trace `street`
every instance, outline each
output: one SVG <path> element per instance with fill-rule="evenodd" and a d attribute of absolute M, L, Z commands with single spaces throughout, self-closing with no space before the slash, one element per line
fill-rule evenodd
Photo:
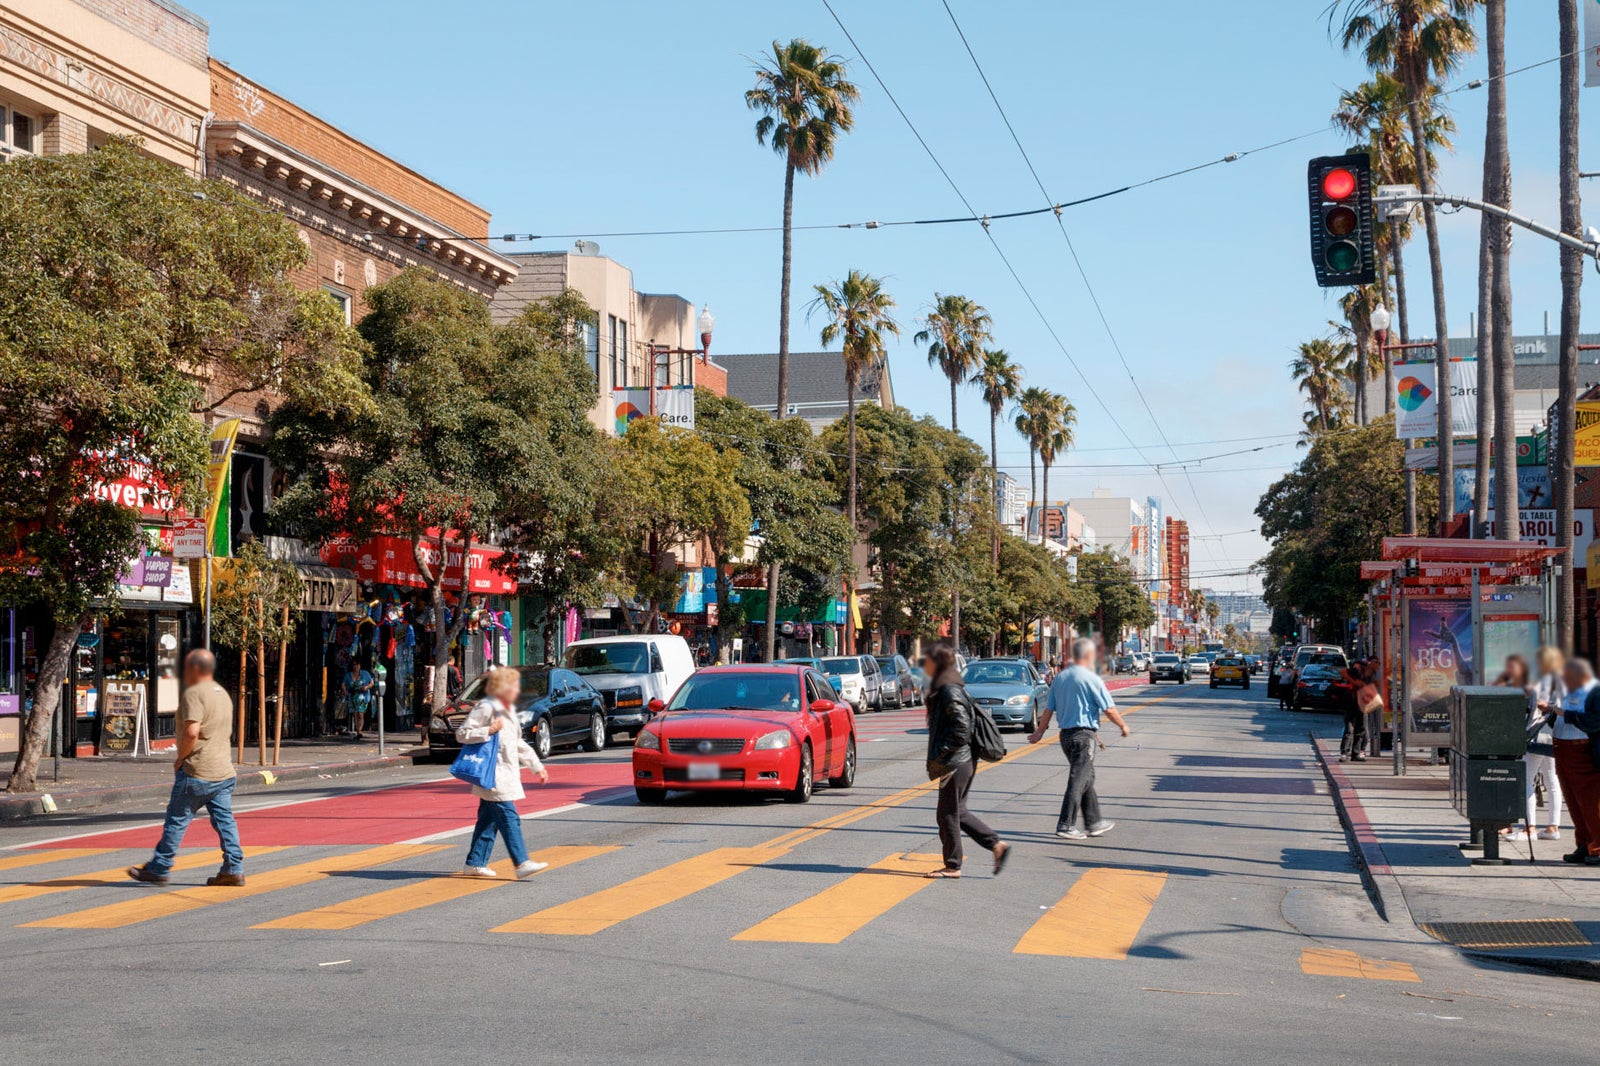
<path fill-rule="evenodd" d="M 1533 1032 L 1546 1062 L 1592 1062 L 1591 985 L 1474 963 L 1408 926 L 1379 920 L 1364 892 L 1307 735 L 1335 730 L 1333 717 L 1282 713 L 1261 691 L 1214 691 L 1192 684 L 1119 692 L 1134 736 L 1107 735 L 1097 772 L 1103 804 L 1116 829 L 1086 844 L 1053 837 L 1065 766 L 1053 735 L 1034 748 L 1012 733 L 1009 758 L 980 772 L 971 805 L 1018 848 L 1001 879 L 970 845 L 964 880 L 940 883 L 916 876 L 938 864 L 919 710 L 860 717 L 861 773 L 850 791 L 821 790 L 811 804 L 679 797 L 656 809 L 633 803 L 626 750 L 556 756 L 550 784 L 521 803 L 530 850 L 552 866 L 524 882 L 458 879 L 474 801 L 434 765 L 240 800 L 249 882 L 245 889 L 198 888 L 217 863 L 208 829 L 194 826 L 169 889 L 132 884 L 120 872 L 155 840 L 154 809 L 82 815 L 0 829 L 0 901 L 6 925 L 8 1058 L 14 1061 L 485 1061 L 672 1062 L 928 1061 L 1441 1062 L 1523 1055 Z M 63 1018 L 63 992 L 81 1009 Z"/>

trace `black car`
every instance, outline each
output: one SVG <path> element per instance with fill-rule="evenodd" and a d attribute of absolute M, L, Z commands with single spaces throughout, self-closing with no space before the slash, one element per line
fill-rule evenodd
<path fill-rule="evenodd" d="M 1317 709 L 1341 711 L 1354 699 L 1353 687 L 1343 678 L 1343 664 L 1332 661 L 1333 656 L 1316 658 L 1302 668 L 1291 701 L 1291 709 L 1300 710 Z"/>
<path fill-rule="evenodd" d="M 525 666 L 516 668 L 521 678 L 521 690 L 516 707 L 524 737 L 543 761 L 554 748 L 577 746 L 595 753 L 606 747 L 608 732 L 604 702 L 599 692 L 573 671 L 559 667 Z M 439 753 L 453 753 L 461 748 L 454 733 L 475 704 L 483 697 L 486 673 L 473 679 L 442 713 L 431 716 L 428 730 L 430 750 Z"/>
<path fill-rule="evenodd" d="M 875 656 L 883 676 L 881 696 L 884 706 L 892 705 L 896 708 L 915 706 L 921 702 L 921 692 L 914 671 L 905 657 L 897 654 L 890 656 Z"/>

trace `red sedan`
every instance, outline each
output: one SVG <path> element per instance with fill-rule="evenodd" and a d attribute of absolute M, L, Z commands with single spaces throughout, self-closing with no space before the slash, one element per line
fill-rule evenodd
<path fill-rule="evenodd" d="M 636 738 L 632 760 L 637 798 L 642 803 L 662 803 L 668 790 L 743 790 L 781 793 L 790 802 L 808 802 L 819 777 L 833 787 L 850 788 L 857 770 L 857 745 L 853 711 L 847 703 L 837 701 L 832 685 L 812 666 L 777 664 L 707 667 L 689 677 L 666 705 L 651 701 L 655 717 Z"/>

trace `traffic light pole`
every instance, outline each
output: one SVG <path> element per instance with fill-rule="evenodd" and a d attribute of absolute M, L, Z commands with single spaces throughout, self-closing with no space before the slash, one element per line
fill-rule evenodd
<path fill-rule="evenodd" d="M 1565 233 L 1502 207 L 1464 196 L 1438 193 L 1422 193 L 1413 189 L 1391 194 L 1381 187 L 1374 199 L 1374 206 L 1380 207 L 1427 202 L 1439 206 L 1475 209 L 1505 220 L 1593 258 L 1600 259 L 1600 243 Z"/>

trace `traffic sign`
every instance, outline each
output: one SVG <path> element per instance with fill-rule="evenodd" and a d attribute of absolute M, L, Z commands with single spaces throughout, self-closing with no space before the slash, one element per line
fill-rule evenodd
<path fill-rule="evenodd" d="M 180 518 L 173 522 L 172 553 L 175 559 L 191 559 L 202 558 L 205 554 L 206 524 L 204 518 Z"/>

